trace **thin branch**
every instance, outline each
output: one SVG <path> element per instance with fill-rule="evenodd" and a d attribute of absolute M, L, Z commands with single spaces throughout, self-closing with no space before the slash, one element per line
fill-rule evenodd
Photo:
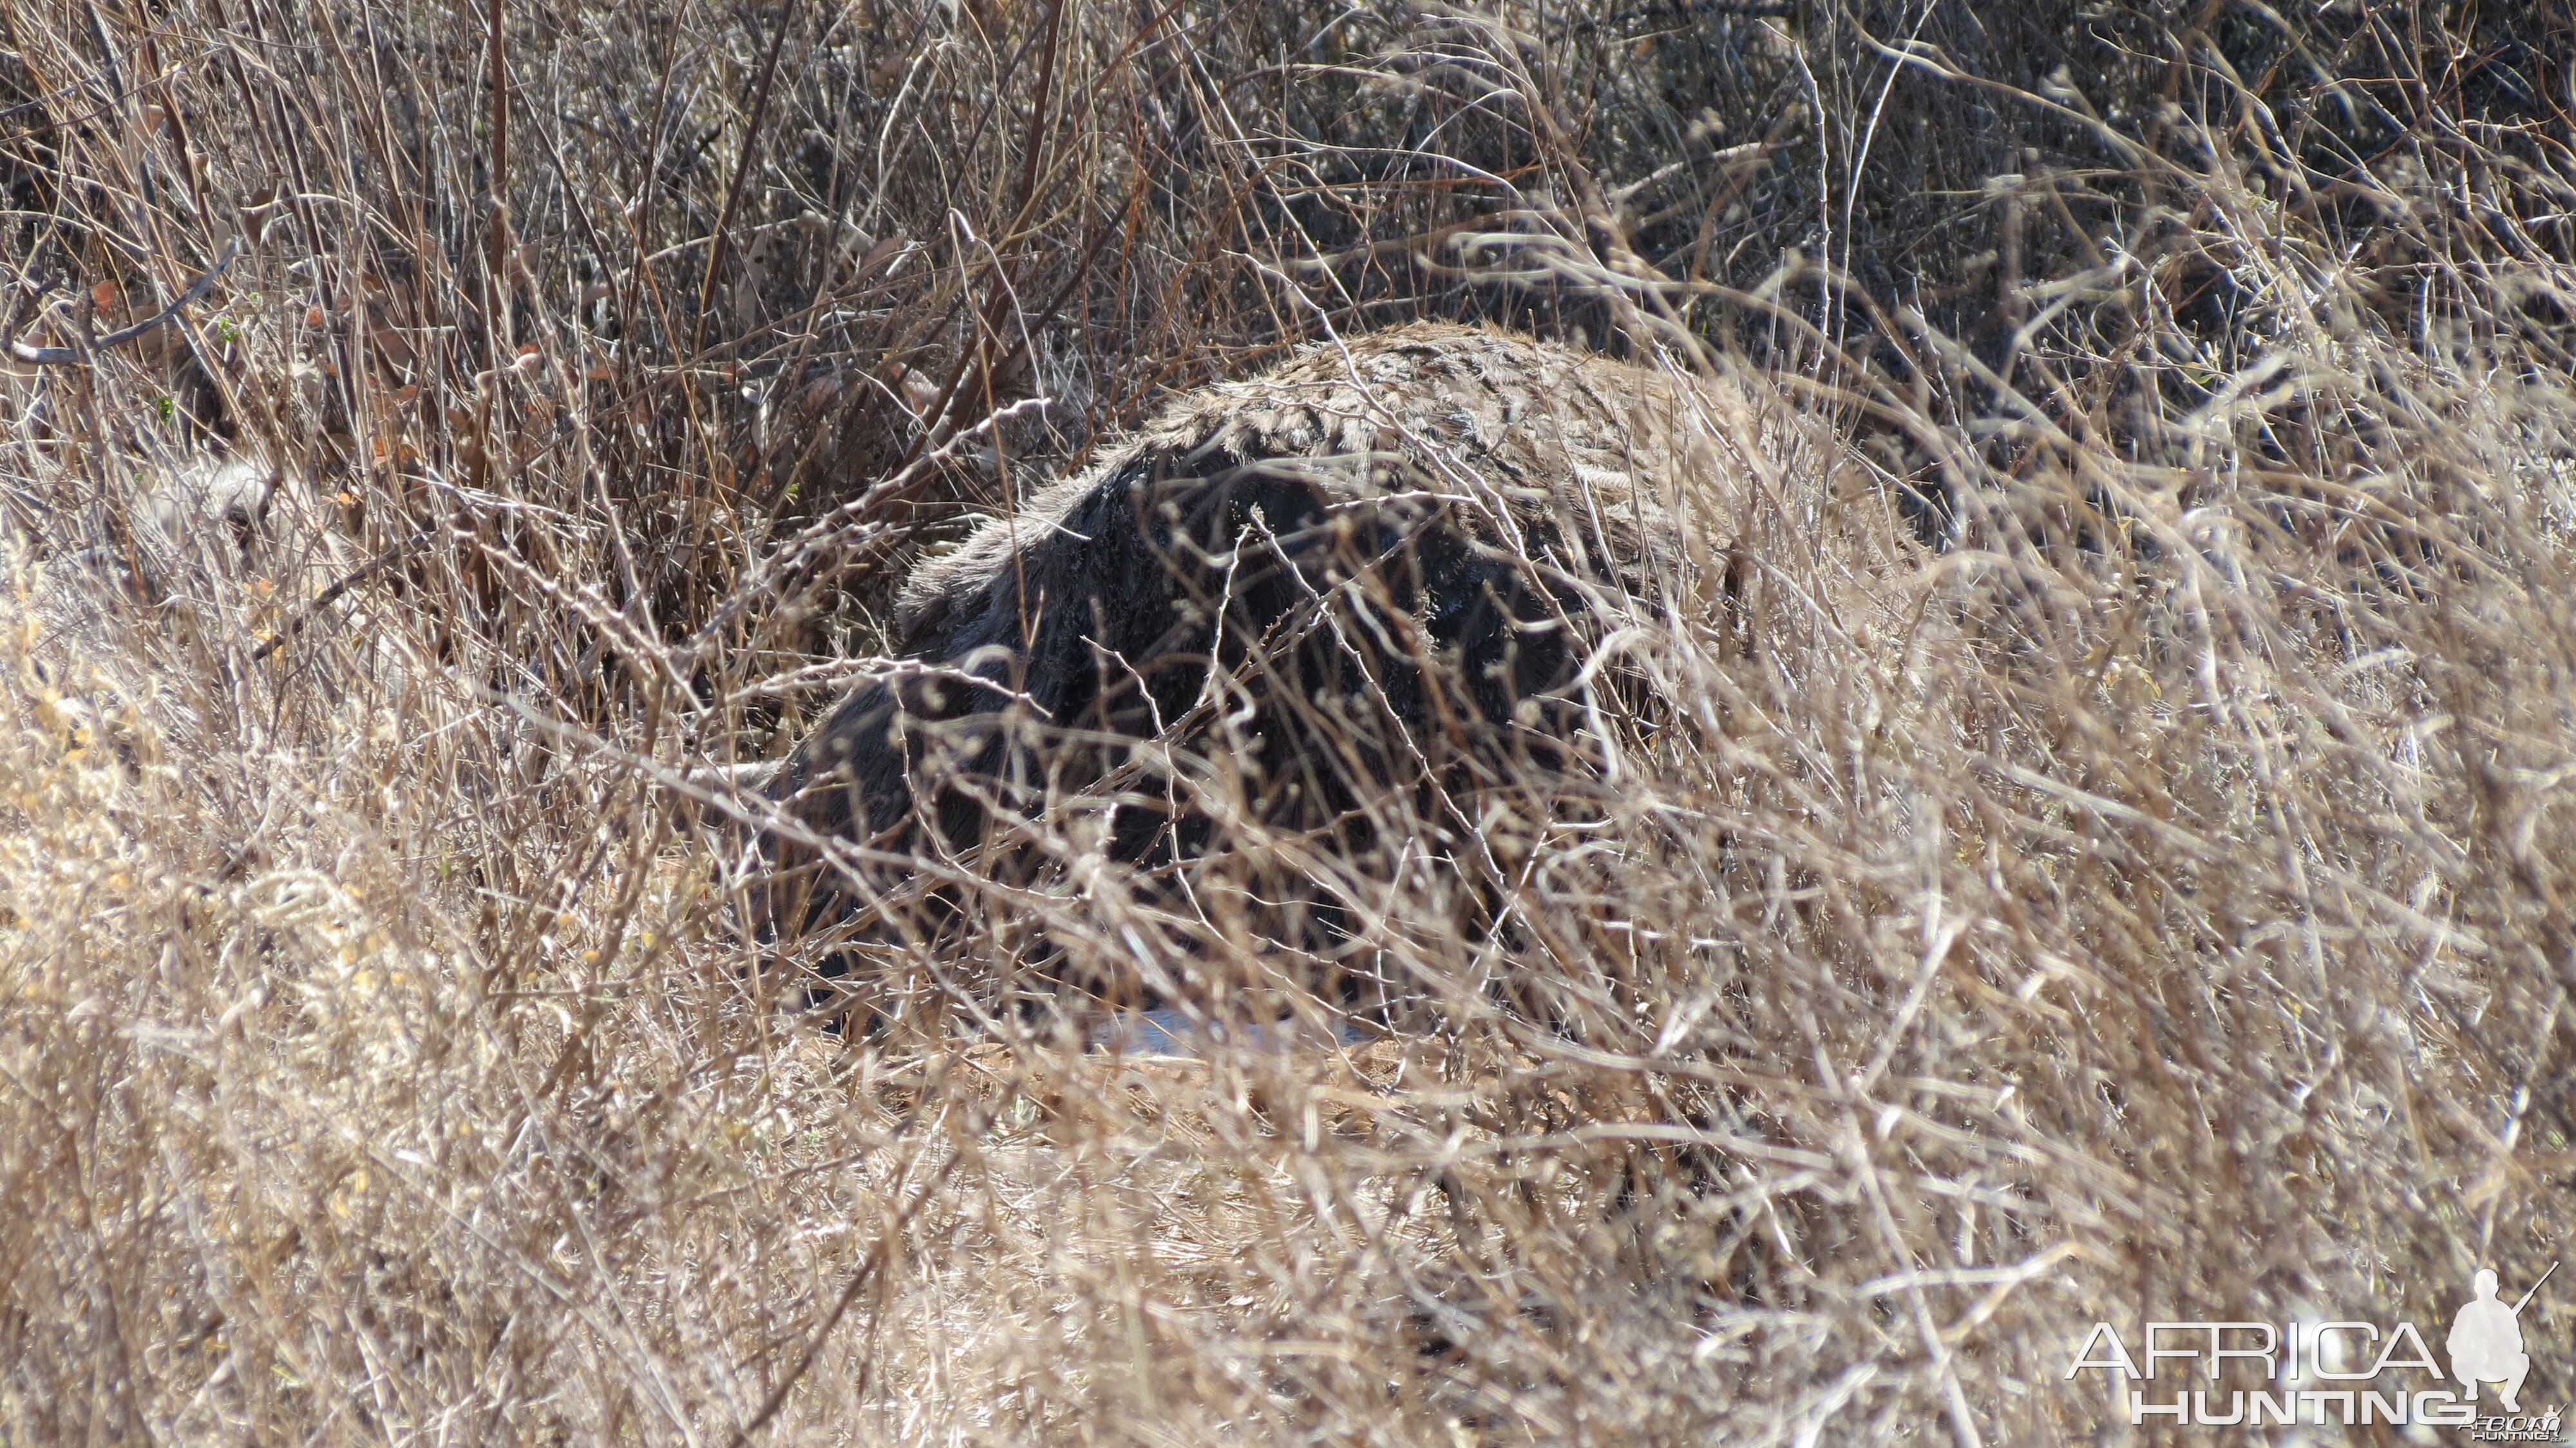
<path fill-rule="evenodd" d="M 96 351 L 132 342 L 172 320 L 187 306 L 201 299 L 242 250 L 238 238 L 229 243 L 214 267 L 191 283 L 189 287 L 157 314 L 143 322 L 109 334 L 83 347 L 40 347 L 12 336 L 9 342 L 10 354 L 20 361 L 40 365 L 75 365 L 89 362 Z"/>
<path fill-rule="evenodd" d="M 705 320 L 727 252 L 729 231 L 739 206 L 753 160 L 757 154 L 761 128 L 786 37 L 791 29 L 798 0 L 784 0 L 774 35 L 755 88 L 733 177 L 720 211 L 692 325 L 689 355 L 698 355 Z"/>
<path fill-rule="evenodd" d="M 387 568 L 405 553 L 425 543 L 431 535 L 426 529 L 388 548 L 360 567 L 327 587 L 276 636 L 259 645 L 252 654 L 253 663 L 262 661 L 281 649 L 326 609 L 353 588 Z"/>

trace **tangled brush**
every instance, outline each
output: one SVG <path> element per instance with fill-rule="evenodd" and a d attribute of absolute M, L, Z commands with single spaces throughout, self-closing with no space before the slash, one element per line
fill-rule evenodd
<path fill-rule="evenodd" d="M 2434 1343 L 2481 1268 L 2530 1301 L 2530 1405 L 2565 1402 L 2576 1050 L 2576 199 L 2566 26 L 2523 7 L 1046 5 L 984 3 L 101 6 L 21 0 L 0 32 L 0 1201 L 0 1437 L 12 1441 L 1738 1443 L 2096 1443 L 2133 1437 L 2131 1391 L 2228 1401 L 2260 1363 L 2137 1382 L 2071 1363 L 2098 1324 L 2407 1322 Z M 1157 1005 L 1188 1051 L 1094 1027 L 1123 1002 Z M 1497 322 L 1604 356 L 1398 323 Z M 802 787 L 737 787 L 811 735 Z M 855 680 L 853 729 L 815 734 Z"/>

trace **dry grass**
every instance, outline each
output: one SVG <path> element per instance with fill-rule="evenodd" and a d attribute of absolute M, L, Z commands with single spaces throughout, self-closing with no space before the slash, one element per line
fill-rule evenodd
<path fill-rule="evenodd" d="M 767 12 L 553 0 L 479 11 L 204 2 L 0 10 L 0 255 L 25 335 L 65 348 L 149 313 L 238 242 L 241 254 L 185 322 L 80 366 L 17 366 L 0 385 L 9 578 L 0 784 L 0 1440 L 2120 1441 L 2132 1431 L 2070 1353 L 2096 1319 L 2447 1318 L 2475 1265 L 2524 1285 L 2569 1251 L 2576 918 L 2576 390 L 2566 21 L 2388 13 L 1798 7 L 785 5 Z M 1784 400 L 1747 547 L 1786 600 L 1764 650 L 1677 601 L 1618 636 L 1651 707 L 1594 724 L 1617 786 L 1496 818 L 1528 869 L 1475 887 L 1429 832 L 1407 868 L 1354 869 L 1387 968 L 1436 1003 L 1420 1028 L 1355 1046 L 1147 1062 L 1094 1051 L 998 985 L 1039 937 L 1096 974 L 1185 979 L 1208 1000 L 1296 989 L 1259 949 L 1215 950 L 1067 828 L 1053 868 L 961 882 L 970 927 L 914 937 L 883 968 L 884 1029 L 831 1034 L 745 935 L 719 765 L 777 757 L 830 701 L 910 562 L 1187 385 L 1252 369 L 1298 340 L 1419 316 L 1497 318 L 1676 369 L 1732 371 Z M 2568 1397 L 2563 1276 L 2538 1301 L 2530 1403 Z M 219 455 L 260 481 L 236 520 L 206 502 Z"/>

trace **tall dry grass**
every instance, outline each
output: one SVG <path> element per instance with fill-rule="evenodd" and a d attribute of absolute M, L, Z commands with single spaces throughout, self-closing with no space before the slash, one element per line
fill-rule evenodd
<path fill-rule="evenodd" d="M 2518 1289 L 2567 1252 L 2576 680 L 2568 21 L 2469 8 L 1650 6 L 601 5 L 201 4 L 0 9 L 0 165 L 12 323 L 29 343 L 78 349 L 240 252 L 187 321 L 80 366 L 16 366 L 1 389 L 11 598 L 0 780 L 0 1437 L 13 1441 L 1043 1439 L 2125 1441 L 2100 1375 L 2063 1375 L 2094 1320 L 2447 1317 L 2479 1264 Z M 1597 726 L 1621 773 L 1584 813 L 1527 812 L 1502 926 L 1462 939 L 1454 859 L 1372 876 L 1385 968 L 1438 999 L 1429 1025 L 1350 1047 L 1146 1062 L 1099 1051 L 994 985 L 1036 937 L 1099 973 L 1279 986 L 1261 952 L 1210 950 L 1070 834 L 1060 869 L 992 884 L 976 929 L 915 939 L 884 971 L 881 1028 L 833 1034 L 744 928 L 728 766 L 781 754 L 870 651 L 903 568 L 1183 386 L 1252 369 L 1299 340 L 1420 315 L 1493 318 L 1678 368 L 1733 370 L 1851 440 L 1785 451 L 1748 550 L 1788 600 L 1838 597 L 1853 553 L 1893 559 L 1852 614 L 1786 608 L 1763 654 L 1678 602 L 1619 638 L 1655 709 Z M 2536 1299 L 2531 1402 L 2569 1392 L 2563 1290 Z"/>

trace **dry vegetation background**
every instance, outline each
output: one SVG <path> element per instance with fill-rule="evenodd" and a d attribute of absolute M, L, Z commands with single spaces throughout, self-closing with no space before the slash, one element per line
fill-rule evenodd
<path fill-rule="evenodd" d="M 8 560 L 0 837 L 0 1441 L 2128 1441 L 2098 1374 L 2062 1375 L 2093 1320 L 2411 1318 L 2436 1339 L 2479 1264 L 2517 1291 L 2570 1251 L 2576 959 L 2576 180 L 2567 12 L 2482 4 L 1437 3 L 784 0 L 779 5 L 29 0 L 0 7 L 0 276 L 17 336 L 77 354 L 239 252 L 184 322 L 95 358 L 0 379 Z M 1182 387 L 1260 367 L 1297 342 L 1420 316 L 1496 320 L 1670 367 L 1752 376 L 1849 436 L 1775 476 L 1759 559 L 1790 597 L 1830 596 L 1850 529 L 1916 530 L 1928 544 L 1859 612 L 1754 657 L 1680 603 L 1620 637 L 1655 715 L 1595 723 L 1617 783 L 1563 818 L 1517 818 L 1530 867 L 1498 883 L 1505 923 L 1465 936 L 1441 845 L 1368 883 L 1382 962 L 1438 1008 L 1402 1038 L 1176 1063 L 1091 1051 L 1004 968 L 1039 935 L 1100 974 L 1178 980 L 1198 1003 L 1299 998 L 1273 958 L 1147 903 L 1066 814 L 1057 858 L 872 966 L 877 1028 L 835 1033 L 744 933 L 724 821 L 750 807 L 710 767 L 780 755 L 872 651 L 901 571 Z M 2526 1315 L 2538 1405 L 2576 1392 L 2564 1272 Z"/>

